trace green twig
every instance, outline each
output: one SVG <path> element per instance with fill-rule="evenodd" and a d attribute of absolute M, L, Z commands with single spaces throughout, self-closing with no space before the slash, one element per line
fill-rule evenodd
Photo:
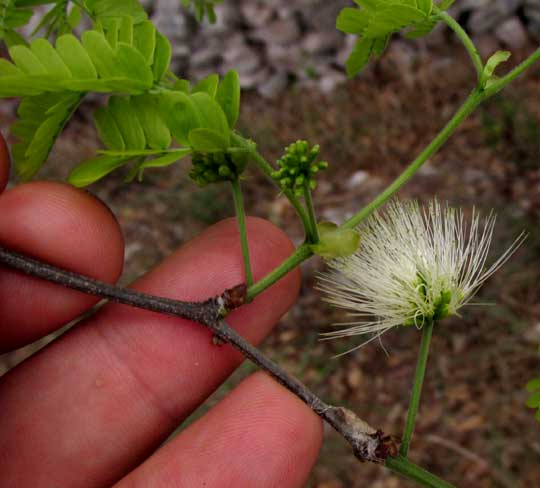
<path fill-rule="evenodd" d="M 408 411 L 406 422 L 402 438 L 402 442 L 400 448 L 400 456 L 407 457 L 414 430 L 419 407 L 422 390 L 429 353 L 431 339 L 434 326 L 434 322 L 430 321 L 422 327 L 422 337 L 415 374 Z"/>
<path fill-rule="evenodd" d="M 455 19 L 450 15 L 447 12 L 436 9 L 440 18 L 454 31 L 466 49 L 472 61 L 477 73 L 477 77 L 479 82 L 481 81 L 483 75 L 484 67 L 481 57 L 475 45 L 467 33 Z"/>
<path fill-rule="evenodd" d="M 248 301 L 253 300 L 258 295 L 278 281 L 291 271 L 313 255 L 310 245 L 304 244 L 299 246 L 293 254 L 267 275 L 248 289 L 247 296 Z"/>
<path fill-rule="evenodd" d="M 469 96 L 453 117 L 436 137 L 397 179 L 371 202 L 343 224 L 342 228 L 354 228 L 374 211 L 381 206 L 397 192 L 402 186 L 408 182 L 429 158 L 434 155 L 453 134 L 461 124 L 480 104 L 500 91 L 522 74 L 540 59 L 540 49 L 537 49 L 533 54 L 509 73 L 498 80 L 485 90 L 475 89 Z"/>
<path fill-rule="evenodd" d="M 245 219 L 245 212 L 241 187 L 238 179 L 231 180 L 231 182 L 234 201 L 240 236 L 241 245 L 244 264 L 246 283 L 248 287 L 253 286 L 253 277 L 250 258 L 246 224 Z"/>
<path fill-rule="evenodd" d="M 318 230 L 317 225 L 317 220 L 314 206 L 313 202 L 311 189 L 307 178 L 303 185 L 304 199 L 306 203 L 307 211 L 309 222 L 310 231 L 308 235 L 312 244 L 318 243 L 320 239 Z"/>
<path fill-rule="evenodd" d="M 294 193 L 289 190 L 280 189 L 287 198 L 294 208 L 300 220 L 307 235 L 309 235 L 310 221 L 306 211 Z M 262 156 L 258 151 L 253 151 L 252 156 L 255 162 L 258 166 L 269 178 L 274 183 L 276 182 L 272 177 L 273 168 Z"/>
<path fill-rule="evenodd" d="M 455 488 L 453 485 L 441 479 L 429 472 L 425 470 L 403 457 L 400 456 L 396 457 L 391 457 L 386 459 L 385 466 L 393 472 L 417 483 L 425 487 L 432 488 Z"/>
<path fill-rule="evenodd" d="M 274 168 L 266 160 L 255 148 L 249 146 L 244 138 L 238 134 L 233 133 L 232 138 L 239 146 L 249 150 L 249 152 L 254 162 L 274 185 L 276 182 L 272 177 L 272 173 L 274 172 Z M 309 219 L 306 211 L 298 199 L 293 192 L 279 188 L 288 199 L 295 209 L 296 212 L 301 221 L 307 236 L 309 235 Z"/>
<path fill-rule="evenodd" d="M 452 118 L 437 136 L 406 169 L 402 174 L 391 183 L 388 187 L 366 206 L 348 220 L 341 226 L 344 228 L 355 228 L 362 221 L 394 195 L 398 190 L 410 180 L 429 158 L 435 154 L 456 130 L 460 125 L 477 107 L 485 98 L 479 90 L 474 90 Z"/>

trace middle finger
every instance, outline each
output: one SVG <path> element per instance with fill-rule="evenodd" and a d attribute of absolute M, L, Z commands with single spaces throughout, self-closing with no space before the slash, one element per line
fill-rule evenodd
<path fill-rule="evenodd" d="M 11 480 L 11 486 L 41 486 L 84 487 L 109 485 L 137 465 L 160 444 L 172 429 L 176 426 L 229 375 L 242 359 L 230 346 L 216 347 L 211 344 L 211 334 L 201 326 L 187 321 L 117 305 L 109 305 L 100 313 L 6 376 L 0 386 L 0 433 L 0 453 L 17 453 L 9 459 L 0 455 L 0 471 L 4 480 Z M 207 298 L 241 282 L 243 274 L 236 223 L 230 219 L 209 229 L 136 284 L 138 290 L 165 296 L 190 300 Z M 293 273 L 259 297 L 254 303 L 235 312 L 229 319 L 248 340 L 258 343 L 294 301 L 299 285 L 298 273 Z M 286 236 L 269 223 L 251 218 L 248 223 L 255 276 L 261 277 L 290 254 L 292 247 Z"/>

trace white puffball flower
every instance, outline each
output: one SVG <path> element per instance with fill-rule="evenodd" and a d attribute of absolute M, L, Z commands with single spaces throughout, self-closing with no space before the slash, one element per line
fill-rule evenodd
<path fill-rule="evenodd" d="M 336 259 L 329 262 L 330 272 L 320 274 L 318 288 L 326 294 L 325 300 L 336 307 L 347 309 L 354 320 L 340 325 L 348 327 L 323 335 L 332 338 L 369 334 L 374 335 L 361 346 L 379 337 L 388 330 L 399 325 L 422 327 L 426 322 L 439 320 L 454 314 L 471 300 L 483 283 L 505 263 L 527 237 L 522 233 L 505 252 L 486 269 L 486 263 L 496 219 L 493 213 L 484 219 L 473 209 L 470 225 L 466 223 L 463 211 L 441 204 L 435 199 L 422 209 L 416 201 L 405 203 L 394 199 L 383 212 L 377 211 L 359 226 L 360 245 L 356 253 L 348 257 Z"/>

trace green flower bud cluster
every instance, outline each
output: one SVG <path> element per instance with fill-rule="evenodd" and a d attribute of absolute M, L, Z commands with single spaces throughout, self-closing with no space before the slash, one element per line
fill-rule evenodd
<path fill-rule="evenodd" d="M 203 187 L 209 184 L 214 183 L 236 180 L 245 169 L 248 161 L 246 153 L 239 152 L 235 153 L 221 151 L 219 152 L 202 153 L 196 152 L 192 155 L 192 161 L 193 167 L 189 173 L 189 176 L 198 186 Z"/>
<path fill-rule="evenodd" d="M 287 147 L 284 155 L 277 162 L 280 168 L 272 173 L 272 177 L 276 180 L 282 189 L 292 191 L 297 196 L 303 196 L 305 184 L 307 183 L 310 189 L 314 190 L 317 185 L 315 175 L 320 171 L 328 168 L 328 163 L 325 161 L 317 161 L 320 154 L 320 146 L 316 145 L 310 148 L 307 141 L 300 140 Z"/>

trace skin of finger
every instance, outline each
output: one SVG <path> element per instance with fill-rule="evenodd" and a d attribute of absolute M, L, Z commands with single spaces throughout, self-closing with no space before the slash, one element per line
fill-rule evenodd
<path fill-rule="evenodd" d="M 101 312 L 4 377 L 0 390 L 0 433 L 0 472 L 13 485 L 98 487 L 109 485 L 124 476 L 153 452 L 172 430 L 232 372 L 243 358 L 229 346 L 216 347 L 209 332 L 200 325 L 188 321 L 118 305 L 110 305 Z M 182 299 L 205 299 L 241 282 L 244 277 L 236 221 L 229 220 L 212 227 L 185 246 L 134 286 L 141 291 Z M 299 286 L 299 274 L 296 270 L 255 300 L 229 316 L 230 323 L 251 342 L 259 342 L 295 300 Z M 255 277 L 260 278 L 292 253 L 292 245 L 285 234 L 268 222 L 257 219 L 248 219 L 248 233 Z"/>
<path fill-rule="evenodd" d="M 100 202 L 88 193 L 63 184 L 47 182 L 37 182 L 18 186 L 0 195 L 0 245 L 22 252 L 55 265 L 111 283 L 116 282 L 122 272 L 124 244 L 120 228 L 112 213 Z M 0 353 L 29 343 L 61 327 L 98 302 L 99 298 L 82 294 L 0 266 L 0 302 L 2 306 L 0 313 Z"/>
<path fill-rule="evenodd" d="M 0 193 L 4 190 L 7 184 L 9 178 L 10 164 L 9 154 L 7 146 L 3 137 L 0 132 Z"/>
<path fill-rule="evenodd" d="M 226 398 L 202 418 L 190 426 L 158 451 L 142 465 L 120 482 L 116 488 L 193 487 L 205 486 L 216 487 L 298 488 L 304 486 L 318 454 L 322 440 L 322 424 L 319 418 L 299 399 L 262 373 L 256 373 L 241 384 Z"/>

